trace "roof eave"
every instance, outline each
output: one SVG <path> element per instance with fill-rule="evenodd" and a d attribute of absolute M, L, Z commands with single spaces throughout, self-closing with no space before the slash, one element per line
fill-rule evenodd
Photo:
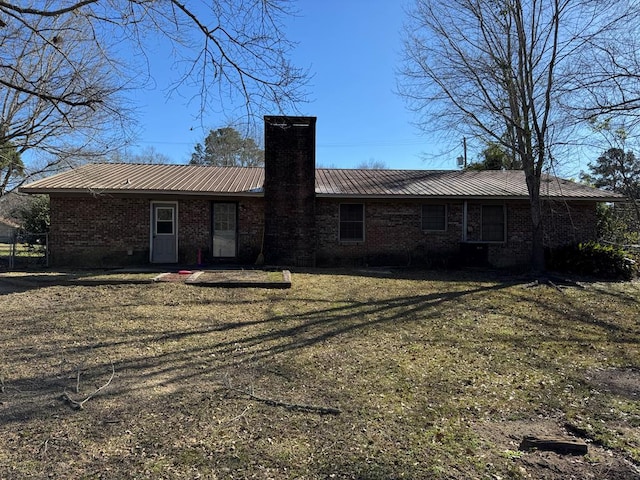
<path fill-rule="evenodd" d="M 355 194 L 321 193 L 316 195 L 319 198 L 341 198 L 353 200 L 359 199 L 366 200 L 397 200 L 401 199 L 408 200 L 455 200 L 462 201 L 466 200 L 517 201 L 529 201 L 529 196 L 525 195 L 515 195 L 511 196 L 505 195 L 412 195 L 393 194 L 385 195 L 380 194 L 376 195 Z M 603 203 L 622 202 L 627 200 L 623 198 L 613 197 L 582 197 L 560 196 L 543 196 L 541 200 L 557 200 L 577 202 L 578 201 Z"/>
<path fill-rule="evenodd" d="M 344 198 L 348 199 L 377 200 L 427 200 L 431 199 L 438 200 L 527 200 L 529 197 L 517 197 L 513 196 L 509 197 L 505 196 L 459 195 L 425 195 L 385 194 L 353 194 L 331 193 L 320 193 L 316 195 L 319 198 Z"/>
<path fill-rule="evenodd" d="M 245 191 L 235 192 L 195 191 L 150 190 L 114 189 L 84 188 L 86 189 L 64 189 L 20 187 L 19 189 L 20 193 L 35 194 L 88 194 L 97 196 L 102 195 L 166 195 L 177 196 L 181 195 L 198 196 L 245 197 L 264 197 L 264 192 L 249 192 Z"/>

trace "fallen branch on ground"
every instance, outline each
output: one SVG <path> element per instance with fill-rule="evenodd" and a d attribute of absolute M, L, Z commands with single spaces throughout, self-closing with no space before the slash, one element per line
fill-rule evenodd
<path fill-rule="evenodd" d="M 525 287 L 532 288 L 542 286 L 547 286 L 551 287 L 555 289 L 559 292 L 564 294 L 565 292 L 555 283 L 549 278 L 544 277 L 535 280 L 525 285 Z"/>
<path fill-rule="evenodd" d="M 341 413 L 341 410 L 336 408 L 302 404 L 296 404 L 272 399 L 258 396 L 252 393 L 235 388 L 230 388 L 230 389 L 247 396 L 251 399 L 271 406 L 283 407 L 288 410 L 324 414 L 330 414 L 337 415 Z"/>
<path fill-rule="evenodd" d="M 115 368 L 113 363 L 111 363 L 112 372 L 110 377 L 108 381 L 104 384 L 98 388 L 92 393 L 88 396 L 82 400 L 75 400 L 70 397 L 66 390 L 63 392 L 61 399 L 66 402 L 69 403 L 72 408 L 76 410 L 82 410 L 84 405 L 84 404 L 109 385 L 113 379 L 115 375 Z"/>

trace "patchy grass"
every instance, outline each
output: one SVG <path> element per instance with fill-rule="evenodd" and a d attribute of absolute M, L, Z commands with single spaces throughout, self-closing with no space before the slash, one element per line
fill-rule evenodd
<path fill-rule="evenodd" d="M 0 257 L 9 257 L 12 253 L 19 257 L 43 257 L 45 254 L 45 247 L 41 245 L 34 245 L 23 243 L 17 243 L 15 246 L 15 251 L 12 244 L 4 243 L 0 243 Z"/>
<path fill-rule="evenodd" d="M 33 283 L 34 287 L 0 287 L 3 336 L 0 341 L 0 428 L 0 478 L 363 478 L 567 478 L 568 473 L 583 478 L 635 478 L 640 457 L 640 324 L 640 285 L 636 283 L 592 283 L 562 287 L 536 286 L 488 274 L 405 272 L 383 276 L 370 272 L 318 272 L 294 274 L 290 290 L 240 289 L 204 289 L 178 283 L 76 286 Z M 544 452 L 520 453 L 517 445 L 524 435 L 567 435 L 568 431 L 590 441 L 589 456 L 567 458 Z M 113 381 L 76 411 L 61 396 L 82 400 L 107 383 L 114 368 Z M 338 415 L 287 407 L 338 408 Z"/>

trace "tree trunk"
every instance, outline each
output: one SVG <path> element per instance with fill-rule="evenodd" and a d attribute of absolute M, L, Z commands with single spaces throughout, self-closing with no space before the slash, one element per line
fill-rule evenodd
<path fill-rule="evenodd" d="M 531 271 L 534 275 L 538 276 L 545 272 L 544 238 L 541 201 L 540 199 L 539 192 L 533 192 L 530 198 L 532 227 L 532 242 Z"/>

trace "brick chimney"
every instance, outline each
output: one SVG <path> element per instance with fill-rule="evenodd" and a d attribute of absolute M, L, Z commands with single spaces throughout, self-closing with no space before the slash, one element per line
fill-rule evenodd
<path fill-rule="evenodd" d="M 265 209 L 265 228 L 264 249 L 265 261 L 272 265 L 285 265 L 307 267 L 315 266 L 316 237 L 315 204 L 315 133 L 316 117 L 265 116 L 265 176 L 264 187 Z"/>

